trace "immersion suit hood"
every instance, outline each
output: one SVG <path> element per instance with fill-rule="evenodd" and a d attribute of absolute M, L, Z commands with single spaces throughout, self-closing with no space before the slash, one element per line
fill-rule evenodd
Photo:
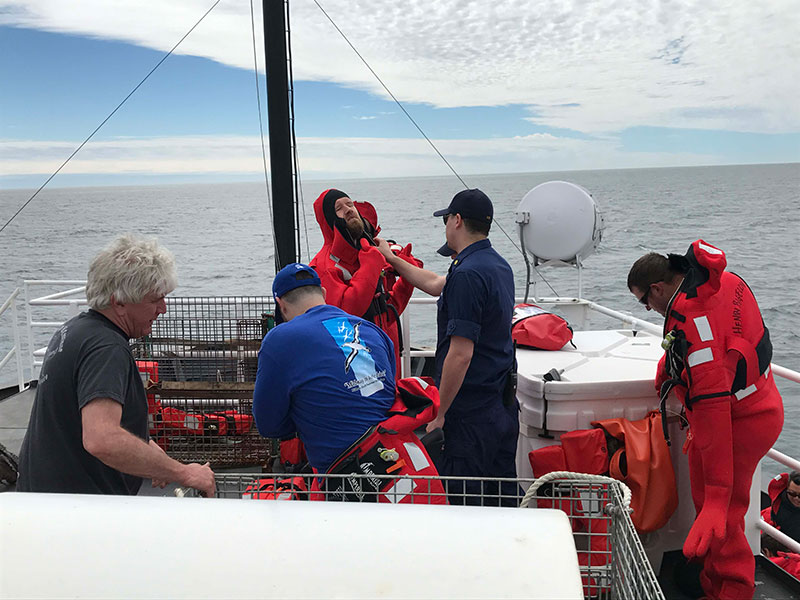
<path fill-rule="evenodd" d="M 320 196 L 321 200 L 320 206 L 323 218 L 330 232 L 332 239 L 334 230 L 338 231 L 342 238 L 349 244 L 358 250 L 358 239 L 354 239 L 347 227 L 345 220 L 336 216 L 335 205 L 336 201 L 341 198 L 350 197 L 345 192 L 335 189 L 328 189 Z M 361 217 L 363 224 L 365 233 L 370 241 L 376 233 L 374 224 L 365 218 L 362 205 L 367 204 L 371 209 L 374 214 L 374 208 L 366 203 L 355 202 L 356 207 Z M 328 242 L 326 233 L 323 227 L 323 233 L 325 237 L 325 241 Z M 318 223 L 320 220 L 318 211 L 317 216 Z"/>

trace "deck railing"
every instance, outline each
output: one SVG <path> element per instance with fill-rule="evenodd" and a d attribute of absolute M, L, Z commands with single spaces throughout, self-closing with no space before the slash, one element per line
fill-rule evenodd
<path fill-rule="evenodd" d="M 16 288 L 0 308 L 0 320 L 6 312 L 10 312 L 12 329 L 13 345 L 0 362 L 0 374 L 15 357 L 17 385 L 23 390 L 29 381 L 36 378 L 46 349 L 38 346 L 35 332 L 53 332 L 68 319 L 77 314 L 87 304 L 84 295 L 85 281 L 73 280 L 24 280 L 22 288 Z M 536 301 L 538 305 L 562 314 L 576 329 L 580 329 L 591 314 L 603 315 L 639 331 L 660 335 L 662 330 L 660 326 L 630 315 L 584 299 L 568 298 L 541 298 Z M 407 310 L 400 316 L 403 335 L 402 371 L 405 376 L 411 372 L 411 358 L 433 357 L 434 349 L 411 349 L 411 311 Z M 59 320 L 48 319 L 34 320 L 33 310 L 37 307 L 67 308 L 67 318 Z M 773 363 L 772 370 L 774 375 L 800 384 L 800 373 Z M 434 306 L 437 299 L 430 297 L 413 297 L 410 301 L 411 306 Z M 18 318 L 20 295 L 24 299 L 25 323 L 21 329 Z M 33 295 L 43 287 L 60 287 L 65 289 L 42 295 Z M 522 302 L 522 298 L 517 298 L 516 302 Z M 167 297 L 168 306 L 172 299 Z M 237 300 L 225 300 L 232 303 Z M 23 345 L 23 329 L 25 340 Z"/>

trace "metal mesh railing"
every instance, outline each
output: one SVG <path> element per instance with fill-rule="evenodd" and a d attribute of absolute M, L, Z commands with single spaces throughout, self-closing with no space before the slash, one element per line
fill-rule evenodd
<path fill-rule="evenodd" d="M 152 334 L 133 342 L 132 349 L 137 359 L 159 360 L 159 381 L 188 381 L 251 382 L 255 380 L 258 350 L 265 334 L 274 324 L 274 300 L 268 297 L 182 297 L 169 299 L 166 313 L 154 321 Z"/>
<path fill-rule="evenodd" d="M 664 600 L 664 596 L 630 518 L 619 484 L 609 480 L 587 477 L 579 479 L 560 479 L 540 486 L 528 505 L 532 508 L 555 508 L 564 511 L 570 522 L 574 537 L 585 598 L 603 600 Z M 482 506 L 517 506 L 535 479 L 491 479 L 475 478 L 374 475 L 352 474 L 327 475 L 267 473 L 262 474 L 216 474 L 217 497 L 253 500 L 316 500 L 390 503 L 463 504 Z M 195 496 L 194 490 L 177 490 L 178 495 Z"/>
<path fill-rule="evenodd" d="M 252 399 L 179 397 L 170 394 L 170 397 L 157 396 L 150 417 L 150 435 L 172 458 L 185 463 L 192 462 L 211 463 L 212 468 L 227 468 L 259 465 L 263 467 L 269 464 L 277 454 L 277 442 L 262 437 L 255 428 L 252 412 Z"/>
<path fill-rule="evenodd" d="M 182 297 L 168 299 L 167 312 L 154 322 L 151 334 L 133 342 L 132 349 L 147 389 L 151 436 L 171 457 L 183 462 L 209 462 L 215 467 L 266 466 L 276 454 L 275 443 L 261 437 L 255 429 L 252 414 L 252 398 L 257 369 L 258 352 L 264 335 L 274 326 L 274 300 L 267 297 Z"/>

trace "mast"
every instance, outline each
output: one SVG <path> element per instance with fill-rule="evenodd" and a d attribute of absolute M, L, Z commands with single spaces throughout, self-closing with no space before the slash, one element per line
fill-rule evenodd
<path fill-rule="evenodd" d="M 296 228 L 294 210 L 295 202 L 293 180 L 293 168 L 291 137 L 290 132 L 289 87 L 287 64 L 288 31 L 287 26 L 288 4 L 285 0 L 262 0 L 265 48 L 268 116 L 274 239 L 276 272 L 288 264 L 298 261 L 298 248 L 295 235 Z"/>

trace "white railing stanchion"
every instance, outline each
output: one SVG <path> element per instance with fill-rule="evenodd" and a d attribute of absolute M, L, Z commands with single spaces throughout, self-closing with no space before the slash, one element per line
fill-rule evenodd
<path fill-rule="evenodd" d="M 32 379 L 38 379 L 38 374 L 35 367 L 35 360 L 33 354 L 35 348 L 32 323 L 33 319 L 31 301 L 31 289 L 29 280 L 25 280 L 24 283 L 26 318 L 26 329 L 28 344 L 28 350 L 27 355 L 29 363 L 30 373 Z"/>
<path fill-rule="evenodd" d="M 22 361 L 21 342 L 16 302 L 16 294 L 15 299 L 11 306 L 11 314 L 13 322 L 13 330 L 14 346 L 16 357 L 17 375 L 18 389 L 21 393 L 25 388 L 26 383 L 24 373 Z"/>
<path fill-rule="evenodd" d="M 405 309 L 400 317 L 402 332 L 402 343 L 403 351 L 401 357 L 401 377 L 407 377 L 411 375 L 411 358 L 410 335 L 410 324 L 409 311 Z"/>

